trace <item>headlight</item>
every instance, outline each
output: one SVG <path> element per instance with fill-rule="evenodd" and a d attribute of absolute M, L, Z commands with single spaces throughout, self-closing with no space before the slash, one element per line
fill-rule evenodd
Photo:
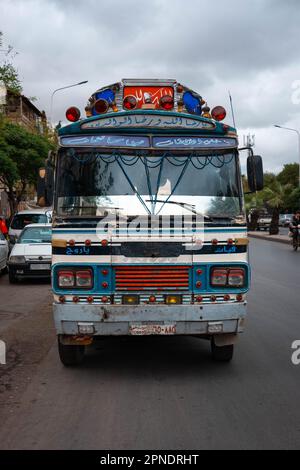
<path fill-rule="evenodd" d="M 12 256 L 9 258 L 9 262 L 13 264 L 25 264 L 26 262 L 25 257 L 23 256 Z"/>

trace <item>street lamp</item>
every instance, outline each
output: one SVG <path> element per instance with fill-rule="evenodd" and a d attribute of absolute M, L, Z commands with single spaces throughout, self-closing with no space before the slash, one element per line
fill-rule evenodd
<path fill-rule="evenodd" d="M 86 80 L 75 84 L 62 87 L 58 88 L 59 89 L 54 90 L 51 96 L 50 116 L 50 120 L 49 118 L 50 124 L 52 119 L 53 103 L 53 98 L 55 93 L 62 90 L 73 87 L 81 85 L 88 83 L 88 80 Z"/>
<path fill-rule="evenodd" d="M 299 170 L 298 181 L 299 189 L 300 187 L 300 132 L 296 129 L 282 126 L 278 125 L 274 125 L 274 127 L 286 130 L 292 131 L 297 133 L 298 137 L 298 148 L 299 166 Z"/>

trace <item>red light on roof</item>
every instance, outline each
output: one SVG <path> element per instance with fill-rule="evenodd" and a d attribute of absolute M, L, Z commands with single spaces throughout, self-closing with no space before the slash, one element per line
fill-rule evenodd
<path fill-rule="evenodd" d="M 168 110 L 169 110 L 173 109 L 174 105 L 174 101 L 172 97 L 173 96 L 168 95 L 164 95 L 160 100 L 160 105 L 163 109 Z"/>
<path fill-rule="evenodd" d="M 211 114 L 212 118 L 217 121 L 222 121 L 226 116 L 226 110 L 221 106 L 217 106 L 212 109 Z"/>
<path fill-rule="evenodd" d="M 109 108 L 109 106 L 108 102 L 104 99 L 99 99 L 95 102 L 94 107 L 94 109 L 96 113 L 101 114 L 103 114 L 107 112 Z"/>
<path fill-rule="evenodd" d="M 66 116 L 67 120 L 71 122 L 75 122 L 79 120 L 81 115 L 80 110 L 76 107 L 69 107 L 66 112 Z"/>
<path fill-rule="evenodd" d="M 125 109 L 130 110 L 135 109 L 137 106 L 137 102 L 136 98 L 132 95 L 129 95 L 125 97 L 123 101 L 123 106 Z"/>

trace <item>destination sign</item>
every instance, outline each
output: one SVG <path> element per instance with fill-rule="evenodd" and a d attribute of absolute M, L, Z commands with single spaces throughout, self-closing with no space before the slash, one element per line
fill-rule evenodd
<path fill-rule="evenodd" d="M 79 147 L 83 146 L 94 147 L 117 147 L 142 148 L 146 148 L 150 147 L 150 141 L 149 137 L 145 136 L 133 136 L 111 135 L 100 135 L 96 136 L 90 135 L 82 136 L 62 137 L 60 142 L 62 146 L 68 146 Z"/>
<path fill-rule="evenodd" d="M 236 147 L 237 143 L 236 139 L 232 138 L 211 137 L 153 137 L 153 147 L 158 148 L 176 148 L 180 149 L 187 148 L 219 148 Z"/>
<path fill-rule="evenodd" d="M 130 115 L 123 115 L 101 118 L 88 122 L 86 122 L 81 125 L 81 129 L 118 128 L 144 128 L 175 129 L 199 129 L 210 130 L 215 128 L 215 124 L 204 120 L 197 119 L 181 116 L 171 116 L 144 114 L 132 114 Z"/>

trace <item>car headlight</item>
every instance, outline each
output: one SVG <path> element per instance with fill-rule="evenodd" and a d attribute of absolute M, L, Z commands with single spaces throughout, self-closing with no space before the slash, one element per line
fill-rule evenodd
<path fill-rule="evenodd" d="M 13 264 L 25 264 L 26 262 L 25 257 L 23 256 L 12 256 L 9 258 L 9 262 Z"/>

